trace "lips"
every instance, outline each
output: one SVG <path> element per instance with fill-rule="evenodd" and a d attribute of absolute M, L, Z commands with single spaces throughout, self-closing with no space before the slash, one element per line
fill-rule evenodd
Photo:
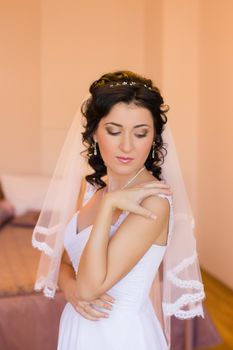
<path fill-rule="evenodd" d="M 116 157 L 119 161 L 123 163 L 127 163 L 131 162 L 134 158 L 128 157 Z"/>

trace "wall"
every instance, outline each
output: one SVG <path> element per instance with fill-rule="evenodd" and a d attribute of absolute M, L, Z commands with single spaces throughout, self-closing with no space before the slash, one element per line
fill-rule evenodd
<path fill-rule="evenodd" d="M 76 110 L 87 93 L 90 83 L 104 73 L 116 69 L 129 69 L 144 73 L 144 36 L 144 4 L 143 0 L 113 1 L 104 0 L 96 1 L 68 1 L 42 0 L 42 32 L 41 36 L 42 46 L 41 62 L 42 68 L 42 102 L 41 106 L 42 128 L 42 171 L 46 174 L 52 170 L 67 129 Z"/>
<path fill-rule="evenodd" d="M 162 62 L 162 87 L 166 101 L 171 106 L 168 115 L 171 127 L 173 131 L 179 157 L 187 189 L 191 202 L 195 217 L 197 216 L 198 209 L 197 196 L 197 149 L 198 139 L 199 93 L 198 89 L 199 85 L 199 65 L 198 18 L 199 15 L 198 0 L 187 1 L 183 0 L 163 0 L 163 18 L 162 27 L 163 39 Z"/>
<path fill-rule="evenodd" d="M 162 61 L 163 39 L 163 25 L 162 27 L 163 19 L 163 0 L 146 0 L 144 9 L 145 13 L 145 33 L 144 40 L 145 60 L 144 62 L 146 75 L 152 79 L 155 84 L 160 88 L 162 88 L 163 75 L 162 74 Z"/>
<path fill-rule="evenodd" d="M 233 32 L 233 24 L 232 20 L 233 4 L 231 0 L 225 0 L 220 3 L 216 0 L 191 0 L 187 2 L 183 0 L 165 0 L 159 1 L 147 0 L 146 40 L 146 71 L 160 82 L 165 101 L 171 106 L 168 116 L 174 135 L 185 181 L 193 210 L 196 223 L 195 233 L 197 238 L 198 249 L 201 265 L 208 271 L 233 289 L 233 276 L 229 268 L 233 265 L 232 247 L 233 243 L 233 224 L 231 218 L 232 209 L 231 198 L 233 191 L 233 165 L 232 161 L 233 139 L 232 135 L 233 125 L 232 117 L 233 109 L 231 102 L 233 98 L 233 46 L 232 42 Z"/>
<path fill-rule="evenodd" d="M 158 1 L 146 0 L 146 28 L 145 45 L 146 55 L 145 64 L 147 73 L 155 80 L 162 91 L 165 102 L 170 106 L 170 110 L 167 115 L 175 140 L 180 161 L 195 217 L 197 217 L 198 208 L 197 189 L 197 169 L 196 165 L 198 156 L 197 152 L 198 148 L 199 92 L 199 5 L 198 0 L 193 0 L 188 2 L 184 0 L 162 0 Z"/>
<path fill-rule="evenodd" d="M 0 172 L 20 173 L 51 173 L 68 127 L 76 110 L 87 93 L 88 87 L 92 81 L 105 72 L 116 69 L 131 69 L 143 74 L 145 57 L 144 43 L 145 31 L 144 0 L 112 1 L 102 0 L 95 2 L 90 0 L 84 1 L 46 0 L 20 1 L 11 0 L 1 5 L 0 21 L 1 31 L 1 59 L 0 72 L 1 77 L 0 94 L 1 98 L 0 115 L 1 119 L 0 140 L 1 153 L 0 162 Z"/>
<path fill-rule="evenodd" d="M 232 132 L 233 128 L 233 70 L 232 66 L 233 58 L 233 24 L 232 20 L 233 4 L 232 0 L 225 0 L 220 3 L 216 0 L 207 0 L 200 3 L 200 51 L 201 55 L 200 66 L 200 99 L 199 138 L 198 184 L 199 202 L 199 225 L 200 229 L 199 240 L 199 248 L 202 266 L 228 285 L 233 289 L 233 275 L 231 269 L 233 265 L 233 256 L 232 252 L 233 242 L 232 200 L 233 188 L 233 164 L 232 160 L 233 142 Z"/>
<path fill-rule="evenodd" d="M 40 0 L 35 0 L 31 2 L 24 0 L 20 1 L 13 0 L 1 2 L 0 21 L 0 88 L 1 103 L 0 106 L 0 147 L 1 151 L 0 160 L 0 172 L 23 173 L 38 173 L 41 167 L 40 160 L 40 67 Z"/>

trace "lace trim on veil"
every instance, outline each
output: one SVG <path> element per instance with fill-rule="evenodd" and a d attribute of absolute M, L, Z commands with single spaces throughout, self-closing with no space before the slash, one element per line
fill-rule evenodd
<path fill-rule="evenodd" d="M 177 277 L 177 275 L 190 265 L 194 263 L 197 258 L 197 254 L 196 251 L 193 255 L 181 261 L 176 267 L 169 271 L 168 271 L 166 276 L 172 283 L 178 287 L 183 288 L 191 288 L 199 290 L 199 289 L 203 289 L 203 284 L 200 282 L 196 280 L 184 280 Z"/>
<path fill-rule="evenodd" d="M 174 303 L 163 303 L 163 309 L 165 316 L 173 316 L 173 315 L 180 319 L 183 319 L 192 318 L 196 316 L 200 316 L 204 317 L 203 310 L 203 309 L 201 305 L 196 306 L 189 310 L 182 310 L 182 306 L 183 308 L 191 303 L 195 303 L 202 300 L 205 296 L 204 291 L 199 292 L 201 293 L 189 294 L 184 294 Z"/>
<path fill-rule="evenodd" d="M 47 237 L 57 233 L 60 228 L 61 230 L 61 226 L 57 225 L 55 225 L 51 227 L 46 227 L 37 225 L 33 232 L 32 239 L 32 246 L 43 252 L 47 255 L 51 257 L 53 257 L 55 256 L 54 249 L 49 246 L 46 242 L 42 242 L 36 238 L 36 235 L 43 235 Z"/>
<path fill-rule="evenodd" d="M 32 246 L 43 252 L 48 256 L 53 257 L 54 255 L 54 249 L 53 249 L 45 242 L 41 242 L 35 239 L 37 238 L 33 237 L 32 238 Z"/>
<path fill-rule="evenodd" d="M 162 305 L 165 316 L 170 316 L 174 315 L 178 318 L 183 319 L 192 318 L 196 316 L 200 316 L 204 317 L 202 305 L 201 304 L 196 306 L 194 304 L 201 301 L 205 298 L 204 286 L 200 281 L 196 280 L 186 280 L 182 279 L 177 276 L 179 273 L 183 271 L 191 265 L 196 262 L 197 258 L 197 254 L 196 251 L 193 255 L 181 261 L 176 267 L 171 270 L 167 272 L 166 277 L 171 283 L 177 287 L 182 289 L 186 289 L 190 290 L 191 289 L 195 290 L 195 292 L 187 293 L 182 294 L 175 302 L 169 303 L 163 302 L 163 305 Z M 183 308 L 188 306 L 189 310 L 183 310 Z"/>
<path fill-rule="evenodd" d="M 55 286 L 48 287 L 46 284 L 46 277 L 41 277 L 35 281 L 34 290 L 37 291 L 41 291 L 43 288 L 43 293 L 46 297 L 50 298 L 54 298 L 56 291 L 57 287 Z"/>

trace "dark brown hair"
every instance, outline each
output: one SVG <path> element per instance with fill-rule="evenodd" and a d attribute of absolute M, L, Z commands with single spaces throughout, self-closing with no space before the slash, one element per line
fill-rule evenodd
<path fill-rule="evenodd" d="M 105 182 L 100 178 L 106 174 L 106 166 L 105 166 L 97 145 L 97 156 L 93 152 L 93 134 L 96 130 L 101 119 L 107 115 L 115 104 L 122 102 L 128 104 L 133 103 L 138 106 L 148 109 L 151 113 L 153 118 L 155 133 L 155 157 L 152 159 L 152 149 L 146 160 L 145 165 L 146 169 L 152 172 L 153 176 L 160 180 L 161 170 L 161 166 L 164 160 L 166 153 L 162 137 L 162 133 L 167 120 L 166 113 L 169 108 L 164 102 L 159 90 L 156 86 L 154 86 L 151 80 L 129 71 L 118 71 L 105 74 L 91 84 L 90 89 L 91 97 L 83 103 L 81 110 L 86 122 L 83 134 L 83 143 L 87 146 L 86 155 L 90 166 L 94 169 L 94 173 L 86 176 L 86 180 L 93 185 L 97 185 L 100 189 L 106 186 Z"/>

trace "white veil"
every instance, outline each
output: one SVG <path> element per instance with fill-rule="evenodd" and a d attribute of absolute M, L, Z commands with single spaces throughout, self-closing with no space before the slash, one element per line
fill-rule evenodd
<path fill-rule="evenodd" d="M 74 214 L 81 186 L 82 180 L 88 169 L 86 159 L 80 154 L 84 149 L 82 142 L 82 136 L 83 128 L 81 115 L 78 111 L 75 116 L 68 132 L 56 166 L 52 177 L 49 186 L 39 218 L 33 232 L 32 241 L 33 246 L 42 251 L 41 255 L 35 285 L 35 290 L 43 290 L 46 297 L 54 297 L 56 290 L 61 258 L 64 249 L 63 244 L 64 232 L 70 218 Z"/>
<path fill-rule="evenodd" d="M 196 241 L 193 233 L 194 221 L 190 204 L 186 191 L 174 143 L 169 125 L 167 123 L 162 135 L 167 146 L 167 153 L 162 169 L 162 176 L 171 186 L 173 193 L 173 206 L 174 216 L 172 233 L 162 265 L 152 285 L 150 295 L 155 309 L 163 327 L 168 343 L 170 342 L 170 319 L 172 315 L 178 318 L 184 319 L 199 316 L 203 317 L 202 301 L 205 297 L 196 250 Z M 81 113 L 78 111 L 68 133 L 50 184 L 39 219 L 33 231 L 32 245 L 42 251 L 34 290 L 43 290 L 46 297 L 54 297 L 57 287 L 57 282 L 61 258 L 64 249 L 63 242 L 65 229 L 75 210 L 82 180 L 88 171 L 87 160 L 80 154 L 83 149 L 81 134 L 83 130 Z"/>
<path fill-rule="evenodd" d="M 160 300 L 162 307 L 158 313 L 157 304 L 154 305 L 163 327 L 169 346 L 170 344 L 170 327 L 171 315 L 181 319 L 189 319 L 198 316 L 204 317 L 202 301 L 205 297 L 204 288 L 202 281 L 196 247 L 196 240 L 194 234 L 194 220 L 190 203 L 186 190 L 176 150 L 176 148 L 169 123 L 167 123 L 163 135 L 163 140 L 167 145 L 167 154 L 162 169 L 162 175 L 165 181 L 171 186 L 173 194 L 173 208 L 172 233 L 169 239 L 167 248 L 160 271 L 152 286 L 151 298 L 153 302 Z"/>

